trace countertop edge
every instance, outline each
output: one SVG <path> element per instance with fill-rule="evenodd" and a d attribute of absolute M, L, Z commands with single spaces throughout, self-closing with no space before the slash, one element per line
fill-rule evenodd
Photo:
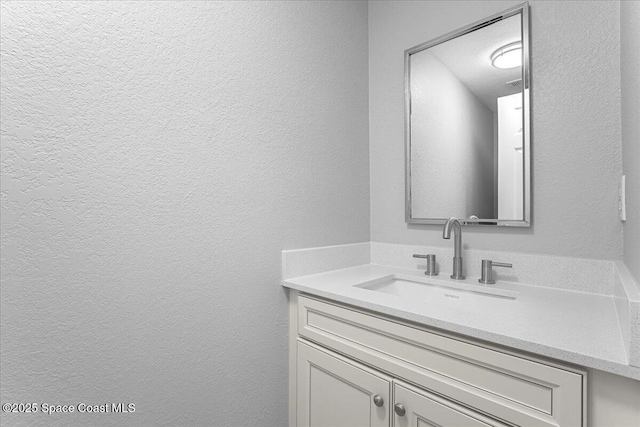
<path fill-rule="evenodd" d="M 305 286 L 284 279 L 281 284 L 284 287 L 327 299 L 390 316 L 453 333 L 462 335 L 491 343 L 572 364 L 579 366 L 603 371 L 636 380 L 640 380 L 640 368 L 617 362 L 531 342 L 457 324 L 406 311 L 337 294 L 312 287 Z"/>

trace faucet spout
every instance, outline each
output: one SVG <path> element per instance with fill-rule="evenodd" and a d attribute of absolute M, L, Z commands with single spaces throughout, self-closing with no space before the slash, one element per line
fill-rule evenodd
<path fill-rule="evenodd" d="M 454 235 L 454 248 L 453 269 L 453 273 L 450 277 L 457 280 L 462 280 L 466 278 L 462 273 L 463 263 L 462 254 L 462 232 L 460 223 L 457 218 L 451 217 L 446 223 L 443 230 L 443 239 L 451 239 L 451 232 L 453 229 Z"/>
<path fill-rule="evenodd" d="M 443 238 L 446 239 L 450 239 L 451 230 L 454 229 L 454 235 L 458 236 L 459 235 L 461 230 L 461 226 L 459 221 L 456 217 L 451 217 L 446 223 L 444 228 L 443 231 Z"/>

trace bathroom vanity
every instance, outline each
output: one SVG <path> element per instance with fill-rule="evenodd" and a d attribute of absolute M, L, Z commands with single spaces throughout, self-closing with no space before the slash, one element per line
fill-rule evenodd
<path fill-rule="evenodd" d="M 528 426 L 583 426 L 586 373 L 576 368 L 526 356 L 383 315 L 293 291 L 291 295 L 292 332 L 296 342 L 291 362 L 296 364 L 296 426 L 334 426 L 339 425 L 362 426 L 419 426 L 423 421 L 434 425 L 497 426 L 515 425 Z"/>
<path fill-rule="evenodd" d="M 518 254 L 499 254 L 515 265 L 509 276 L 498 274 L 495 285 L 479 284 L 482 252 L 465 251 L 469 261 L 466 280 L 450 280 L 448 272 L 428 278 L 410 254 L 419 248 L 409 246 L 366 243 L 361 244 L 283 252 L 283 286 L 288 288 L 290 313 L 289 347 L 290 385 L 290 426 L 410 426 L 427 425 L 450 426 L 468 425 L 513 426 L 587 426 L 588 367 L 639 380 L 640 368 L 630 364 L 629 350 L 637 338 L 624 332 L 629 320 L 621 306 L 638 303 L 637 285 L 623 275 L 616 279 L 616 265 L 610 262 Z M 597 278 L 594 270 L 607 273 Z M 547 265 L 543 273 L 535 266 Z M 630 295 L 626 300 L 613 295 Z M 565 287 L 553 288 L 555 281 Z"/>

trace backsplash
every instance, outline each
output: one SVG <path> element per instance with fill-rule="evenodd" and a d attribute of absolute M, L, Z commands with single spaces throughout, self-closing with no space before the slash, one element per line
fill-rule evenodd
<path fill-rule="evenodd" d="M 292 250 L 282 251 L 282 280 L 319 273 L 371 263 L 371 242 L 362 243 Z"/>
<path fill-rule="evenodd" d="M 512 263 L 512 268 L 494 268 L 494 277 L 498 280 L 576 291 L 607 295 L 614 295 L 614 261 L 575 258 L 507 252 L 463 249 L 464 266 L 463 270 L 467 278 L 481 277 L 481 260 L 487 259 L 497 262 Z M 412 254 L 435 254 L 440 275 L 451 275 L 453 248 L 417 246 L 371 242 L 371 263 L 411 269 L 425 269 L 425 260 L 412 258 Z"/>
<path fill-rule="evenodd" d="M 495 280 L 521 283 L 531 285 L 604 295 L 614 295 L 617 275 L 615 261 L 587 259 L 507 252 L 463 249 L 464 273 L 468 279 L 479 278 L 481 271 L 481 261 L 486 258 L 496 262 L 512 263 L 512 268 L 494 267 Z M 413 254 L 436 254 L 438 274 L 446 277 L 451 274 L 453 248 L 404 245 L 373 242 L 282 251 L 282 280 L 370 263 L 409 269 L 426 269 L 426 260 L 413 258 Z"/>

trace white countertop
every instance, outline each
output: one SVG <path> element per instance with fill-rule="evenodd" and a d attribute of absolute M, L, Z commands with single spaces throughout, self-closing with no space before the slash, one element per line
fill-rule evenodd
<path fill-rule="evenodd" d="M 292 289 L 433 327 L 590 368 L 597 369 L 640 380 L 640 368 L 628 364 L 621 333 L 617 318 L 614 297 L 594 294 L 506 282 L 499 282 L 489 287 L 519 293 L 516 299 L 486 298 L 475 304 L 461 304 L 461 308 L 456 309 L 455 303 L 424 300 L 413 300 L 354 286 L 365 282 L 393 274 L 400 274 L 425 278 L 423 271 L 371 264 L 358 266 L 284 280 L 283 286 Z M 444 280 L 457 284 L 478 285 L 477 278 L 469 278 L 463 281 L 454 281 L 445 276 L 437 276 L 437 281 Z"/>

